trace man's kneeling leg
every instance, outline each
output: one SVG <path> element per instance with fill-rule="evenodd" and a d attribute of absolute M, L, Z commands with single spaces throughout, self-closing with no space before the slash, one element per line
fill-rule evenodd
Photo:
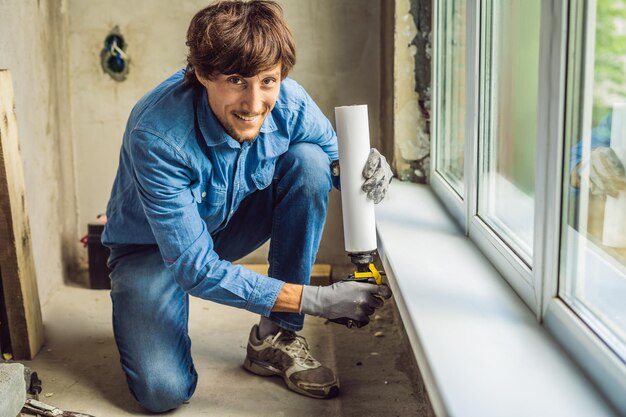
<path fill-rule="evenodd" d="M 177 407 L 190 398 L 195 389 L 197 378 L 190 352 L 190 341 L 187 330 L 188 312 L 188 297 L 174 279 L 169 271 L 164 265 L 158 249 L 155 245 L 149 249 L 120 257 L 114 263 L 111 275 L 112 286 L 111 295 L 113 303 L 113 322 L 115 338 L 120 354 L 120 359 L 130 390 L 141 405 L 152 412 L 163 412 Z"/>

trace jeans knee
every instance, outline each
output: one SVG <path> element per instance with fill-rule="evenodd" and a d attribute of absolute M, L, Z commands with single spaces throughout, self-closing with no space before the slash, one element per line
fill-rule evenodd
<path fill-rule="evenodd" d="M 294 174 L 294 181 L 300 190 L 309 195 L 319 194 L 320 193 L 326 195 L 332 189 L 332 184 L 330 174 L 330 164 L 328 156 L 318 145 L 307 143 L 299 143 L 291 146 L 288 152 L 282 156 L 283 162 L 288 166 L 288 170 Z"/>
<path fill-rule="evenodd" d="M 195 388 L 196 382 L 196 378 L 150 377 L 132 385 L 131 390 L 139 403 L 142 407 L 151 412 L 160 413 L 168 411 L 177 408 L 190 398 Z"/>

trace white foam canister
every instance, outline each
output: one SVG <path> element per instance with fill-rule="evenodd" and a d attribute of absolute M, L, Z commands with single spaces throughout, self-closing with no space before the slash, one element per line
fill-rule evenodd
<path fill-rule="evenodd" d="M 373 201 L 367 198 L 366 193 L 360 189 L 364 181 L 362 173 L 369 154 L 370 144 L 367 105 L 335 107 L 336 130 L 338 141 L 341 185 L 341 195 L 345 246 L 345 250 L 350 253 L 369 252 L 376 250 L 375 210 Z"/>

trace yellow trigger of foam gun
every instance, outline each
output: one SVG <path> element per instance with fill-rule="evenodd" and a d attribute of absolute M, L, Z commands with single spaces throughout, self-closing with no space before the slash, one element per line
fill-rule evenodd
<path fill-rule="evenodd" d="M 378 286 L 382 284 L 382 277 L 381 272 L 378 271 L 373 263 L 368 263 L 368 271 L 364 272 L 355 271 L 353 275 L 353 280 L 369 280 L 373 278 Z"/>
<path fill-rule="evenodd" d="M 373 262 L 375 252 L 369 253 L 349 253 L 352 263 L 357 267 L 354 273 L 345 278 L 346 281 L 355 281 L 363 283 L 367 283 L 388 286 L 382 282 L 382 275 L 385 272 L 378 271 Z M 343 318 L 331 319 L 329 321 L 347 326 L 349 328 L 357 327 L 358 328 L 362 327 L 368 324 L 368 321 L 359 321 L 345 317 L 341 317 Z M 389 291 L 388 295 L 379 297 L 382 299 L 391 297 L 391 291 Z"/>

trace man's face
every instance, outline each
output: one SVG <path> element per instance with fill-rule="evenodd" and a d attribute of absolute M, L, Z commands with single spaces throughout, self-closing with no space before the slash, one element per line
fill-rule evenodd
<path fill-rule="evenodd" d="M 236 74 L 225 75 L 219 74 L 209 79 L 198 76 L 199 81 L 203 84 L 207 91 L 209 104 L 213 112 L 227 133 L 239 142 L 251 141 L 256 138 L 265 119 L 273 108 L 280 92 L 281 72 L 281 64 L 251 77 L 245 78 Z"/>

